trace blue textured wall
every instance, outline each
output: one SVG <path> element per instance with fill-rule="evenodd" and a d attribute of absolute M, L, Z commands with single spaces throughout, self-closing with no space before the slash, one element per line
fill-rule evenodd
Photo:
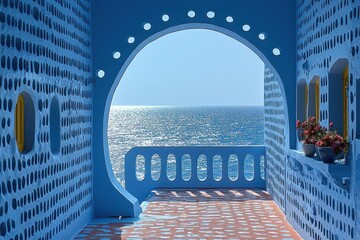
<path fill-rule="evenodd" d="M 350 185 L 343 185 L 335 180 L 325 171 L 310 167 L 303 161 L 299 155 L 290 157 L 287 166 L 287 197 L 286 210 L 287 216 L 298 231 L 307 239 L 359 239 L 360 235 L 359 217 L 360 213 L 356 199 L 360 194 L 359 162 L 360 158 L 359 131 L 359 98 L 356 94 L 356 87 L 359 91 L 360 77 L 359 45 L 360 41 L 360 2 L 353 0 L 325 1 L 303 1 L 297 0 L 297 82 L 304 78 L 309 83 L 316 76 L 320 76 L 320 119 L 322 124 L 327 126 L 329 121 L 333 121 L 339 130 L 342 131 L 341 119 L 337 117 L 343 113 L 338 111 L 342 106 L 341 94 L 333 92 L 339 88 L 336 84 L 336 78 L 341 78 L 342 72 L 346 64 L 349 63 L 349 112 L 348 116 L 349 122 L 349 133 L 348 137 L 351 143 L 351 147 L 347 157 L 350 167 L 342 173 L 350 177 Z"/>
<path fill-rule="evenodd" d="M 249 1 L 174 1 L 170 4 L 166 0 L 146 1 L 90 1 L 0 0 L 0 218 L 0 237 L 7 239 L 59 238 L 68 239 L 94 216 L 138 215 L 140 210 L 137 201 L 124 190 L 112 175 L 107 146 L 107 121 L 112 95 L 122 75 L 131 61 L 145 45 L 166 34 L 184 29 L 203 28 L 221 32 L 242 42 L 257 53 L 267 66 L 265 73 L 265 135 L 267 158 L 267 187 L 296 229 L 307 239 L 358 239 L 360 235 L 360 209 L 356 200 L 360 193 L 360 100 L 356 93 L 360 88 L 360 2 L 356 0 L 318 1 L 259 0 Z M 349 185 L 342 185 L 321 165 L 309 166 L 301 156 L 289 149 L 296 147 L 294 130 L 296 115 L 296 83 L 304 79 L 308 85 L 315 75 L 320 77 L 321 94 L 320 115 L 322 124 L 327 125 L 330 120 L 341 121 L 336 119 L 339 102 L 333 92 L 337 89 L 334 81 L 349 62 L 349 138 L 351 146 L 347 159 L 349 164 L 345 174 L 350 178 Z M 22 91 L 34 103 L 34 143 L 27 154 L 18 152 L 14 133 L 14 117 L 17 98 Z M 51 143 L 56 144 L 57 129 L 51 129 L 51 103 L 54 97 L 60 102 L 60 151 L 52 151 Z M 106 71 L 103 78 L 92 78 L 100 69 Z M 275 57 L 272 53 L 273 48 L 281 48 L 281 55 Z M 264 41 L 258 38 L 258 33 L 266 33 L 268 37 Z M 208 10 L 216 13 L 214 18 L 206 17 Z M 143 23 L 151 23 L 151 30 L 143 29 Z M 244 24 L 250 25 L 250 32 L 241 30 Z M 113 53 L 118 51 L 122 54 L 118 60 L 113 57 Z M 188 10 L 195 11 L 195 17 L 188 17 Z M 168 21 L 161 20 L 164 13 L 170 17 Z M 231 16 L 234 22 L 226 22 L 226 16 Z M 130 35 L 136 40 L 132 43 L 127 42 Z"/>
<path fill-rule="evenodd" d="M 282 210 L 285 211 L 285 196 L 286 190 L 285 186 L 286 164 L 286 144 L 288 135 L 286 133 L 287 124 L 285 114 L 284 97 L 279 85 L 279 81 L 269 68 L 265 67 L 264 82 L 264 105 L 265 109 L 264 116 L 264 140 L 266 152 L 266 173 L 267 189 Z"/>
<path fill-rule="evenodd" d="M 30 0 L 15 1 L 11 0 L 0 0 L 0 172 L 0 239 L 68 239 L 84 226 L 93 216 L 92 147 L 92 86 L 90 5 L 89 1 L 83 0 L 74 1 Z M 14 117 L 17 98 L 21 92 L 27 93 L 34 105 L 35 135 L 32 139 L 34 142 L 27 154 L 19 153 L 14 134 Z M 50 105 L 54 97 L 59 100 L 61 133 L 53 135 L 49 121 L 53 118 L 50 114 Z M 60 148 L 58 153 L 51 151 L 50 142 L 53 137 L 60 137 Z"/>

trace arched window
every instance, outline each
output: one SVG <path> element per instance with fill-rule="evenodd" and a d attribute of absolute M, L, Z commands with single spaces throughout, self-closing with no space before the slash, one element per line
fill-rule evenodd
<path fill-rule="evenodd" d="M 329 78 L 329 90 L 328 94 L 329 108 L 329 118 L 328 120 L 333 122 L 336 130 L 344 137 L 347 138 L 348 136 L 348 70 L 348 65 L 349 63 L 347 59 L 338 59 L 330 69 Z"/>
<path fill-rule="evenodd" d="M 35 130 L 35 114 L 34 105 L 32 99 L 28 93 L 22 92 L 19 96 L 17 100 L 15 112 L 15 134 L 17 146 L 20 153 L 27 153 L 31 151 L 33 147 L 34 142 Z"/>
<path fill-rule="evenodd" d="M 316 76 L 310 81 L 309 88 L 309 100 L 308 115 L 313 117 L 314 115 L 319 122 L 320 119 L 320 78 L 317 76 Z"/>
<path fill-rule="evenodd" d="M 301 121 L 303 121 L 307 119 L 308 113 L 307 115 L 308 97 L 308 86 L 305 80 L 306 79 L 302 79 L 298 82 L 297 87 L 297 119 Z"/>
<path fill-rule="evenodd" d="M 15 133 L 17 145 L 19 152 L 23 152 L 24 148 L 24 95 L 22 94 L 20 94 L 17 101 L 16 105 L 15 118 Z"/>
<path fill-rule="evenodd" d="M 349 68 L 347 64 L 343 72 L 342 81 L 343 87 L 342 85 L 343 97 L 342 99 L 343 103 L 343 135 L 346 139 L 348 135 L 348 105 L 349 93 L 348 95 L 349 89 Z"/>

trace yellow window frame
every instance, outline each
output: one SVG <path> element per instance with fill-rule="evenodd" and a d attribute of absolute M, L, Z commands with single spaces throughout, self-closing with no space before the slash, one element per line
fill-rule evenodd
<path fill-rule="evenodd" d="M 315 81 L 315 117 L 318 122 L 320 119 L 320 86 L 319 79 L 318 77 Z"/>
<path fill-rule="evenodd" d="M 25 100 L 23 94 L 20 94 L 17 101 L 16 105 L 15 118 L 15 133 L 17 145 L 19 152 L 23 152 L 24 150 L 25 141 L 24 138 L 24 110 Z"/>
<path fill-rule="evenodd" d="M 349 66 L 346 66 L 346 67 L 343 73 L 342 80 L 343 85 L 342 89 L 343 93 L 343 137 L 346 138 L 348 137 L 348 97 L 349 79 Z"/>
<path fill-rule="evenodd" d="M 309 93 L 309 88 L 307 84 L 305 82 L 304 95 L 304 116 L 305 114 L 304 119 L 306 120 L 308 117 L 308 109 Z"/>

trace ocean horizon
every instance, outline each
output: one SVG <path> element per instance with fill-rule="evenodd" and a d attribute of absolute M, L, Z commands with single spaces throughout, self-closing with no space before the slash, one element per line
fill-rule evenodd
<path fill-rule="evenodd" d="M 226 146 L 249 145 L 264 145 L 264 106 L 111 106 L 109 117 L 108 132 L 108 141 L 111 164 L 116 178 L 124 186 L 124 156 L 131 148 L 139 146 Z"/>

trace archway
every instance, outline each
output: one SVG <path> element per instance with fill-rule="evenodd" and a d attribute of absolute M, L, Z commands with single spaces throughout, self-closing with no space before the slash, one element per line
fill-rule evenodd
<path fill-rule="evenodd" d="M 111 103 L 108 126 L 108 141 L 110 160 L 115 177 L 124 187 L 125 183 L 125 154 L 134 147 L 145 146 L 159 146 L 240 145 L 264 145 L 264 64 L 255 53 L 236 40 L 218 32 L 200 29 L 191 29 L 170 33 L 148 44 L 140 51 L 129 65 L 117 87 Z M 186 125 L 192 126 L 188 132 Z M 207 127 L 202 126 L 206 119 Z"/>
<path fill-rule="evenodd" d="M 112 173 L 109 158 L 107 140 L 107 127 L 109 110 L 112 96 L 119 81 L 131 61 L 144 46 L 160 37 L 173 32 L 186 29 L 207 29 L 220 32 L 241 42 L 255 52 L 272 72 L 278 81 L 284 98 L 285 112 L 285 140 L 287 147 L 295 147 L 295 136 L 290 136 L 290 132 L 295 132 L 293 124 L 288 124 L 295 121 L 295 96 L 286 92 L 295 90 L 295 82 L 290 79 L 295 79 L 295 53 L 294 49 L 295 37 L 295 25 L 284 20 L 295 16 L 295 4 L 282 1 L 277 1 L 269 3 L 261 1 L 252 1 L 247 3 L 248 8 L 244 8 L 238 1 L 231 1 L 229 9 L 217 1 L 210 9 L 205 0 L 196 4 L 186 3 L 179 1 L 164 11 L 161 1 L 152 2 L 152 12 L 147 9 L 148 2 L 142 1 L 142 5 L 138 3 L 130 3 L 126 2 L 127 12 L 121 8 L 125 3 L 120 1 L 115 3 L 107 4 L 93 2 L 93 19 L 103 19 L 93 24 L 93 45 L 94 69 L 100 78 L 95 77 L 94 100 L 94 125 L 99 127 L 94 128 L 94 182 L 94 190 L 95 212 L 96 216 L 122 215 L 129 216 L 136 215 L 138 210 L 136 200 L 120 187 Z M 128 24 L 121 24 L 121 30 L 104 27 L 124 22 Z M 232 9 L 240 9 L 234 14 L 227 13 Z M 261 20 L 267 17 L 271 19 L 271 23 Z M 282 11 L 286 7 L 294 11 Z M 269 13 L 270 7 L 274 12 Z M 260 14 L 263 18 L 256 18 Z M 254 24 L 247 24 L 247 20 Z M 119 48 L 119 41 L 123 42 Z M 147 18 L 145 23 L 143 17 Z"/>
<path fill-rule="evenodd" d="M 333 65 L 330 70 L 329 77 L 329 96 L 337 96 L 335 97 L 328 97 L 329 105 L 328 120 L 333 122 L 336 127 L 338 132 L 346 138 L 348 137 L 348 80 L 348 69 L 349 61 L 343 58 L 336 61 Z"/>
<path fill-rule="evenodd" d="M 298 81 L 297 86 L 297 119 L 301 121 L 305 121 L 307 119 L 308 115 L 308 86 L 305 80 L 306 79 L 302 79 Z"/>
<path fill-rule="evenodd" d="M 320 121 L 320 77 L 318 76 L 314 76 L 309 85 L 309 97 L 308 112 L 308 116 L 316 117 L 316 121 Z"/>

